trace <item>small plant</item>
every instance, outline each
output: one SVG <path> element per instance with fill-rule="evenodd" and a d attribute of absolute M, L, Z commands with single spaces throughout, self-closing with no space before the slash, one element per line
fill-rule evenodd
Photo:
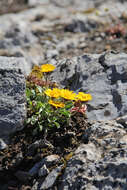
<path fill-rule="evenodd" d="M 83 114 L 85 113 L 86 109 L 86 105 L 82 104 L 85 102 L 92 99 L 91 95 L 80 92 L 77 94 L 67 89 L 61 89 L 56 85 L 57 84 L 47 80 L 47 74 L 48 72 L 52 72 L 55 68 L 54 66 L 49 64 L 45 64 L 40 67 L 39 66 L 35 66 L 32 71 L 30 75 L 28 76 L 26 86 L 27 86 L 26 90 L 27 102 L 27 119 L 26 123 L 32 125 L 34 128 L 34 134 L 38 133 L 39 131 L 43 131 L 46 135 L 48 131 L 49 130 L 54 127 L 59 128 L 62 126 L 67 125 L 72 114 L 72 113 L 79 112 Z"/>

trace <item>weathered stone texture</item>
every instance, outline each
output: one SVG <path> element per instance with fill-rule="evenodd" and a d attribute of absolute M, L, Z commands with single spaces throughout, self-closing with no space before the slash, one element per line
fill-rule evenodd
<path fill-rule="evenodd" d="M 106 122 L 95 122 L 91 127 L 86 130 L 83 137 L 88 139 L 89 143 L 80 145 L 72 158 L 68 163 L 59 189 L 64 190 L 99 190 L 97 189 L 106 190 L 115 190 L 119 189 L 126 190 L 127 184 L 127 171 L 126 173 L 127 167 L 127 147 L 126 132 L 124 128 L 121 124 L 116 123 L 116 121 L 110 121 Z"/>
<path fill-rule="evenodd" d="M 63 87 L 68 87 L 76 92 L 81 91 L 92 94 L 93 100 L 88 103 L 88 108 L 87 115 L 90 120 L 109 120 L 114 119 L 127 113 L 127 75 L 127 55 L 124 53 L 117 53 L 107 52 L 102 54 L 85 54 L 85 55 L 64 60 L 59 62 L 56 69 L 51 76 L 51 79 L 59 83 Z"/>
<path fill-rule="evenodd" d="M 22 129 L 23 127 L 23 122 L 25 118 L 26 114 L 25 103 L 25 78 L 23 72 L 23 68 L 25 64 L 25 62 L 24 58 L 14 58 L 0 57 L 0 138 L 7 137 L 14 132 Z"/>

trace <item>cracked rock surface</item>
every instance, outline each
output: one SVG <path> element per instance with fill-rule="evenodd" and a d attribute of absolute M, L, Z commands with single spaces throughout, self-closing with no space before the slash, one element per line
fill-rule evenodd
<path fill-rule="evenodd" d="M 66 190 L 74 190 L 72 189 L 78 190 L 78 189 L 82 190 L 86 189 L 90 190 L 107 189 L 119 189 L 126 190 L 127 180 L 126 182 L 127 175 L 126 171 L 127 167 L 127 149 L 126 132 L 125 128 L 121 125 L 112 120 L 107 122 L 97 122 L 90 127 L 85 132 L 84 138 L 90 139 L 88 144 L 81 144 L 70 161 L 68 163 L 63 176 L 61 185 L 60 185 L 59 189 Z"/>
<path fill-rule="evenodd" d="M 0 57 L 0 138 L 3 138 L 8 137 L 15 132 L 22 129 L 24 127 L 23 124 L 24 121 L 26 116 L 25 99 L 25 79 L 24 74 L 23 67 L 26 63 L 24 59 L 22 58 L 14 58 Z"/>
<path fill-rule="evenodd" d="M 108 52 L 101 54 L 85 54 L 82 56 L 64 60 L 59 62 L 55 71 L 50 75 L 51 79 L 59 83 L 63 87 L 68 87 L 72 90 L 76 91 L 76 92 L 80 91 L 87 92 L 92 94 L 93 100 L 88 103 L 88 108 L 87 115 L 90 120 L 94 120 L 101 121 L 114 119 L 127 113 L 127 94 L 126 96 L 127 90 L 127 55 L 124 53 L 119 53 Z"/>

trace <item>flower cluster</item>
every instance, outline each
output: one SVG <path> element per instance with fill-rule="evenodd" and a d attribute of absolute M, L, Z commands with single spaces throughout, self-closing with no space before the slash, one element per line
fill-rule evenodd
<path fill-rule="evenodd" d="M 59 102 L 60 105 L 59 104 L 59 108 L 61 104 L 63 108 L 65 100 L 69 100 L 77 102 L 83 102 L 87 101 L 92 100 L 92 96 L 90 94 L 86 94 L 82 92 L 80 92 L 77 94 L 72 91 L 71 91 L 67 89 L 64 89 L 55 88 L 51 89 L 46 89 L 44 92 L 45 94 L 51 98 L 59 98 L 61 101 L 61 97 L 63 102 L 60 102 L 58 100 L 56 105 L 55 102 L 53 105 L 53 100 L 51 101 L 50 99 L 49 103 L 56 107 L 58 107 L 58 102 Z M 81 104 L 80 108 L 81 107 L 83 108 L 81 112 L 83 112 L 83 109 L 85 113 L 86 109 Z M 79 109 L 73 109 L 70 111 L 74 110 L 72 111 L 80 110 L 79 107 L 80 106 L 74 106 L 78 108 Z"/>
<path fill-rule="evenodd" d="M 71 116 L 72 112 L 74 113 L 79 112 L 83 114 L 84 114 L 87 108 L 85 104 L 85 103 L 93 98 L 90 94 L 86 94 L 83 92 L 79 92 L 77 95 L 75 92 L 68 89 L 61 89 L 56 85 L 57 84 L 47 80 L 47 74 L 48 72 L 52 72 L 55 68 L 56 67 L 50 64 L 45 64 L 41 66 L 34 66 L 34 67 L 30 75 L 28 76 L 27 81 L 26 95 L 27 97 L 27 123 L 32 124 L 30 125 L 36 126 L 35 131 L 38 126 L 39 130 L 39 131 L 44 130 L 48 130 L 52 127 L 54 127 L 54 126 L 58 128 L 62 125 L 62 126 L 68 123 L 69 119 Z"/>

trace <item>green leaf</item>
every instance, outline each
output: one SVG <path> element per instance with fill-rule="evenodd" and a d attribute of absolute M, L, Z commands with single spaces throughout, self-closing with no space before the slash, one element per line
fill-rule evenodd
<path fill-rule="evenodd" d="M 44 107 L 44 104 L 40 101 L 38 101 L 36 107 L 37 110 L 39 110 L 39 109 Z"/>
<path fill-rule="evenodd" d="M 38 120 L 36 115 L 33 115 L 31 118 L 31 124 L 34 125 L 37 121 Z"/>
<path fill-rule="evenodd" d="M 60 124 L 58 122 L 54 121 L 55 126 L 58 128 L 60 128 Z"/>
<path fill-rule="evenodd" d="M 47 119 L 50 124 L 52 122 L 48 117 Z"/>
<path fill-rule="evenodd" d="M 39 110 L 39 114 L 43 111 L 43 107 L 42 106 Z"/>
<path fill-rule="evenodd" d="M 37 86 L 37 88 L 40 94 L 41 92 L 42 94 L 42 87 L 41 86 Z"/>
<path fill-rule="evenodd" d="M 36 93 L 34 89 L 32 89 L 31 92 L 34 97 L 36 94 Z"/>
<path fill-rule="evenodd" d="M 57 120 L 57 117 L 53 117 L 52 120 L 55 121 Z"/>
<path fill-rule="evenodd" d="M 31 95 L 32 94 L 30 89 L 28 88 L 26 88 L 26 95 L 28 99 Z"/>
<path fill-rule="evenodd" d="M 31 122 L 31 118 L 29 118 L 26 120 L 26 124 L 29 124 Z"/>
<path fill-rule="evenodd" d="M 72 102 L 68 102 L 65 106 L 65 109 L 71 109 L 73 105 L 73 103 Z"/>
<path fill-rule="evenodd" d="M 39 130 L 42 131 L 43 130 L 43 126 L 39 124 Z"/>
<path fill-rule="evenodd" d="M 70 111 L 68 111 L 64 109 L 65 110 L 61 110 L 60 113 L 65 116 L 69 117 L 70 115 Z"/>

